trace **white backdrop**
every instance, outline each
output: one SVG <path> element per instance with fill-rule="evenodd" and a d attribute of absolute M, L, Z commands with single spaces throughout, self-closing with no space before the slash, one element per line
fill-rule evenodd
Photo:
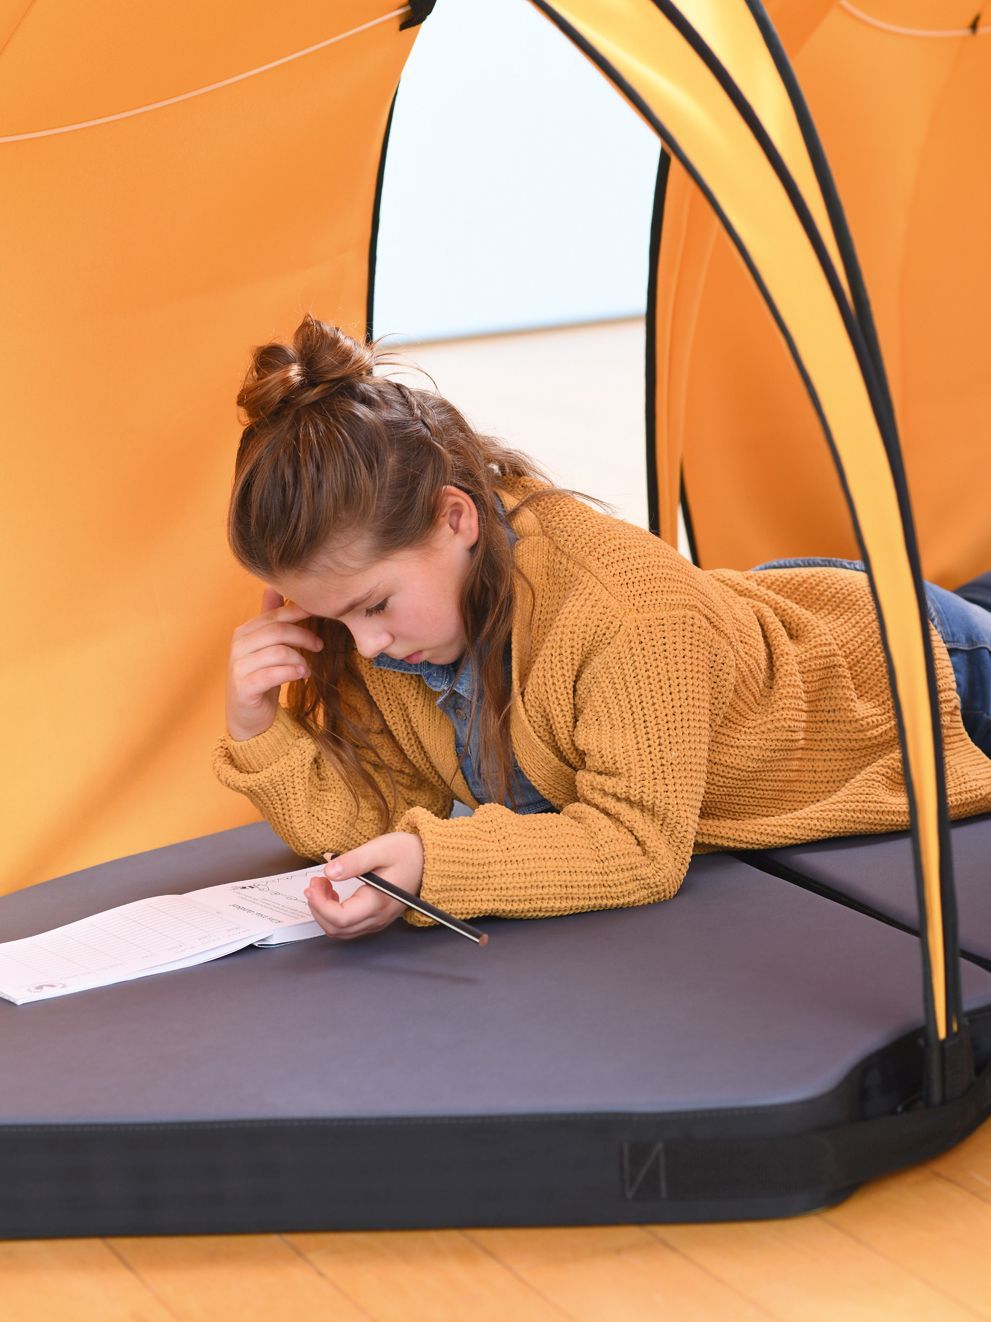
<path fill-rule="evenodd" d="M 440 0 L 422 27 L 401 82 L 388 150 L 380 222 L 374 317 L 375 335 L 389 334 L 396 343 L 644 315 L 649 229 L 658 154 L 658 140 L 584 56 L 526 0 Z"/>

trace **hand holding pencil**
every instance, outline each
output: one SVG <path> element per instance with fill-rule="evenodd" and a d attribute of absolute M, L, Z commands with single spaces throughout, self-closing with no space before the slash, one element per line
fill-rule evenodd
<path fill-rule="evenodd" d="M 486 935 L 423 901 L 417 903 L 423 875 L 423 846 L 418 836 L 408 832 L 392 832 L 375 838 L 346 853 L 335 856 L 328 854 L 324 873 L 311 878 L 306 894 L 314 918 L 329 936 L 345 940 L 378 932 L 400 917 L 405 907 L 415 907 L 460 934 L 484 946 L 488 940 Z M 359 877 L 367 884 L 342 904 L 333 886 L 333 880 L 343 881 Z"/>

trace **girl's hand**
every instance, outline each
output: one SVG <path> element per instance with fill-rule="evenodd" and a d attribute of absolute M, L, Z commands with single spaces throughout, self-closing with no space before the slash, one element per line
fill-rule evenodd
<path fill-rule="evenodd" d="M 419 894 L 423 875 L 424 851 L 419 836 L 406 832 L 393 832 L 375 838 L 327 863 L 323 873 L 311 878 L 306 894 L 314 918 L 330 937 L 349 939 L 378 932 L 400 917 L 406 907 L 372 886 L 364 885 L 345 901 L 340 901 L 329 879 L 341 881 L 357 877 L 363 872 L 372 871 L 413 894 Z"/>
<path fill-rule="evenodd" d="M 298 622 L 309 617 L 308 612 L 296 604 L 285 604 L 282 596 L 267 585 L 262 594 L 262 612 L 234 630 L 229 660 L 226 696 L 226 724 L 228 733 L 234 740 L 246 740 L 267 730 L 275 718 L 281 684 L 308 676 L 309 666 L 304 656 L 295 648 L 301 647 L 316 651 L 323 647 L 323 640 L 311 630 L 301 626 Z"/>

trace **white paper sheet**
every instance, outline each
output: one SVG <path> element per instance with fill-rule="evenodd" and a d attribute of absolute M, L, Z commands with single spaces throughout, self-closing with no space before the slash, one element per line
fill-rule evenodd
<path fill-rule="evenodd" d="M 224 914 L 240 914 L 264 920 L 268 925 L 270 933 L 253 943 L 261 946 L 274 945 L 324 934 L 323 930 L 312 918 L 308 903 L 303 893 L 310 880 L 322 870 L 318 863 L 309 867 L 291 872 L 213 886 L 186 893 L 187 896 Z M 335 890 L 342 902 L 363 885 L 358 879 L 334 883 Z"/>
<path fill-rule="evenodd" d="M 0 996 L 18 1005 L 207 962 L 249 945 L 275 945 L 325 934 L 312 918 L 303 890 L 321 869 L 318 863 L 296 871 L 218 885 L 178 895 L 160 895 L 134 901 L 27 938 L 0 943 Z M 361 886 L 360 880 L 334 884 L 338 895 L 344 900 Z"/>

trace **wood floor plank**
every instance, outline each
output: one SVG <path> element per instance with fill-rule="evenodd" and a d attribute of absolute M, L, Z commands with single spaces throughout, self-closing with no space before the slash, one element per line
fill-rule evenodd
<path fill-rule="evenodd" d="M 895 1318 L 903 1322 L 970 1322 L 978 1315 L 961 1302 L 955 1302 L 933 1284 L 919 1279 L 903 1264 L 894 1263 L 886 1255 L 848 1235 L 829 1221 L 827 1212 L 769 1221 L 649 1227 L 652 1234 L 782 1322 L 834 1322 L 839 1315 L 846 1322 L 880 1322 Z"/>
<path fill-rule="evenodd" d="M 333 1281 L 376 1322 L 482 1322 L 562 1322 L 563 1313 L 460 1230 L 427 1231 L 300 1233 L 288 1234 L 285 1239 L 306 1255 L 320 1271 Z"/>
<path fill-rule="evenodd" d="M 611 1227 L 471 1230 L 466 1233 L 577 1322 L 601 1322 L 605 1319 L 620 1319 L 624 1322 L 704 1322 L 767 1322 L 767 1313 L 649 1234 L 643 1227 Z"/>
<path fill-rule="evenodd" d="M 991 1319 L 991 1276 L 986 1269 L 991 1242 L 991 1205 L 961 1186 L 934 1173 L 924 1165 L 865 1185 L 846 1203 L 822 1214 L 831 1224 L 982 1317 Z"/>
<path fill-rule="evenodd" d="M 219 1319 L 237 1318 L 241 1322 L 368 1322 L 368 1315 L 279 1235 L 225 1235 L 194 1237 L 123 1237 L 108 1241 L 134 1271 L 170 1309 L 170 1315 L 181 1322 L 215 1322 Z"/>
<path fill-rule="evenodd" d="M 986 1202 L 991 1202 L 991 1119 L 966 1139 L 948 1152 L 928 1162 L 927 1167 L 941 1176 L 959 1185 Z"/>
<path fill-rule="evenodd" d="M 142 1282 L 107 1244 L 97 1238 L 79 1239 L 21 1240 L 0 1242 L 0 1314 L 6 1322 L 117 1322 L 177 1322 L 176 1317 L 146 1283 Z"/>

